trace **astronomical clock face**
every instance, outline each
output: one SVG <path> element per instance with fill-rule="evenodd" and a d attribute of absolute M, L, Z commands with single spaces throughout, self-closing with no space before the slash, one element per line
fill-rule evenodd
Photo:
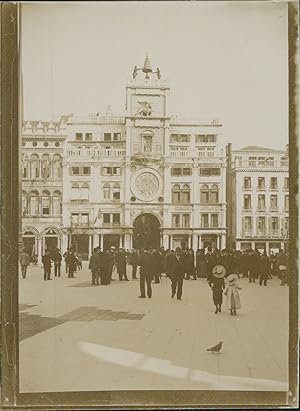
<path fill-rule="evenodd" d="M 131 185 L 132 191 L 137 198 L 142 201 L 151 201 L 155 199 L 159 195 L 160 191 L 160 180 L 158 175 L 151 170 L 147 170 L 136 174 L 133 178 Z"/>

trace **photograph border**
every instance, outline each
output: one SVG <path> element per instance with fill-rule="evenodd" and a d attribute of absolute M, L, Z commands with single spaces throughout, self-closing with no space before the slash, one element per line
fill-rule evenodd
<path fill-rule="evenodd" d="M 19 163 L 21 150 L 20 135 L 22 117 L 21 96 L 21 70 L 20 51 L 21 3 L 1 3 L 1 100 L 0 104 L 1 126 L 0 136 L 1 142 L 1 238 L 1 382 L 2 386 L 1 399 L 3 408 L 21 407 L 74 408 L 86 407 L 93 408 L 172 408 L 208 408 L 225 407 L 245 408 L 249 407 L 256 408 L 266 407 L 273 408 L 286 406 L 295 407 L 298 403 L 298 231 L 298 129 L 297 83 L 298 77 L 298 2 L 288 2 L 288 53 L 289 75 L 289 182 L 290 229 L 289 244 L 290 260 L 289 313 L 289 392 L 253 391 L 196 391 L 192 390 L 176 391 L 100 391 L 28 393 L 19 393 L 18 288 L 18 253 L 21 242 L 20 227 L 21 217 L 19 203 L 19 198 L 21 183 Z"/>

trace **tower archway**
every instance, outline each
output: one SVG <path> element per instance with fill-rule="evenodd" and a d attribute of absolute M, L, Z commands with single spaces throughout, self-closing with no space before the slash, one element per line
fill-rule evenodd
<path fill-rule="evenodd" d="M 133 247 L 136 249 L 143 249 L 141 248 L 150 249 L 158 249 L 160 246 L 160 222 L 157 217 L 152 214 L 148 213 L 143 213 L 136 218 L 133 224 Z"/>

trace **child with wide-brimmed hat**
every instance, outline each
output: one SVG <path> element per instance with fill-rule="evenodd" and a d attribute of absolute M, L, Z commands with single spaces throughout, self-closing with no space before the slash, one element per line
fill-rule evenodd
<path fill-rule="evenodd" d="M 223 289 L 225 288 L 225 284 L 224 277 L 226 273 L 226 270 L 224 266 L 220 265 L 217 265 L 212 268 L 212 275 L 209 277 L 208 282 L 213 292 L 213 301 L 216 308 L 215 313 L 216 314 L 221 311 L 221 307 L 223 300 Z"/>
<path fill-rule="evenodd" d="M 239 276 L 235 273 L 229 275 L 226 279 L 226 285 L 225 294 L 227 298 L 226 301 L 227 308 L 230 310 L 230 315 L 236 315 L 236 310 L 240 308 L 241 308 L 241 306 L 239 294 L 238 290 L 241 290 L 241 287 L 238 286 L 238 282 Z"/>

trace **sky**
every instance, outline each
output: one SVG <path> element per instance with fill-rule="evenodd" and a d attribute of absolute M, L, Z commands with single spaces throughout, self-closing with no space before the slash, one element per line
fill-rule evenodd
<path fill-rule="evenodd" d="M 237 149 L 251 144 L 273 148 L 284 148 L 288 141 L 288 71 L 287 4 L 283 2 L 236 1 L 228 2 L 106 2 L 84 3 L 22 3 L 22 60 L 24 120 L 50 120 L 66 114 L 82 115 L 99 112 L 105 112 L 109 104 L 115 114 L 125 114 L 125 87 L 132 74 L 134 66 L 142 67 L 147 52 L 153 69 L 159 67 L 163 78 L 172 86 L 169 99 L 170 114 L 182 117 L 202 119 L 219 119 L 223 125 L 223 138 Z"/>

